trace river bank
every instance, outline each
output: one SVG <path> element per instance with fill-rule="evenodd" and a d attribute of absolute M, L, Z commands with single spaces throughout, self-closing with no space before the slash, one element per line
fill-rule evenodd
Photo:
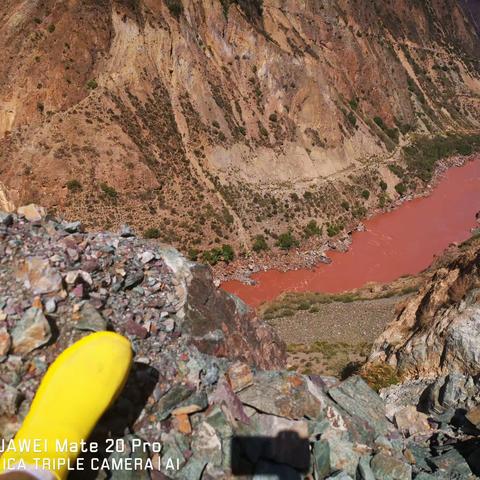
<path fill-rule="evenodd" d="M 273 250 L 263 255 L 253 255 L 216 270 L 216 278 L 226 290 L 239 296 L 251 305 L 256 306 L 286 291 L 314 291 L 337 292 L 357 288 L 369 281 L 388 282 L 404 274 L 414 274 L 427 267 L 435 256 L 441 252 L 452 242 L 460 242 L 468 238 L 476 224 L 475 215 L 480 208 L 480 155 L 465 157 L 454 157 L 438 162 L 434 177 L 422 192 L 398 199 L 387 211 L 376 210 L 371 212 L 368 219 L 348 230 L 348 234 L 332 239 L 318 239 L 316 244 L 311 240 L 295 250 L 284 252 Z M 356 243 L 351 246 L 352 238 Z M 335 265 L 328 264 L 332 260 Z"/>

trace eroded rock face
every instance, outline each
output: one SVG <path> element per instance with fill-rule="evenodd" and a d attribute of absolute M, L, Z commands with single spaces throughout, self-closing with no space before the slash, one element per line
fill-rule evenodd
<path fill-rule="evenodd" d="M 415 297 L 408 301 L 398 316 L 375 342 L 369 362 L 386 362 L 398 369 L 403 377 L 430 376 L 458 372 L 470 375 L 480 374 L 480 246 L 477 240 L 458 251 L 455 258 L 437 271 Z"/>
<path fill-rule="evenodd" d="M 17 2 L 9 0 L 1 2 L 0 51 L 4 52 L 0 73 L 2 84 L 0 92 L 0 163 L 2 179 L 17 204 L 36 201 L 95 227 L 132 222 L 142 231 L 183 215 L 182 221 L 160 231 L 163 237 L 187 246 L 195 225 L 195 245 L 207 246 L 220 232 L 239 244 L 267 228 L 280 232 L 295 222 L 308 223 L 313 198 L 318 215 L 328 209 L 349 217 L 338 201 L 339 194 L 354 206 L 360 188 L 368 188 L 374 198 L 383 192 L 362 160 L 389 158 L 400 140 L 408 142 L 411 131 L 427 135 L 435 132 L 479 130 L 478 52 L 480 44 L 471 19 L 465 16 L 457 0 L 422 2 L 411 0 L 383 1 L 308 0 L 241 1 L 225 0 L 171 0 L 170 4 L 150 0 L 85 2 Z M 356 179 L 343 185 L 322 181 L 347 169 Z M 398 179 L 384 167 L 381 173 L 393 197 Z M 315 195 L 306 202 L 302 194 L 307 190 Z M 28 35 L 35 35 L 35 46 L 28 41 Z"/>

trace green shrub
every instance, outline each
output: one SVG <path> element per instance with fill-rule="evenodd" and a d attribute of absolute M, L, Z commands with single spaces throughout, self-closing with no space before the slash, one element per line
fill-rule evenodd
<path fill-rule="evenodd" d="M 420 137 L 413 143 L 403 149 L 404 156 L 410 173 L 415 176 L 426 182 L 431 180 L 436 164 L 439 160 L 456 154 L 467 155 L 480 148 L 480 135 L 476 134 L 472 135 L 455 135 L 439 136 L 431 138 Z"/>
<path fill-rule="evenodd" d="M 343 209 L 347 211 L 350 210 L 350 205 L 348 201 L 345 200 L 341 202 L 341 205 Z"/>
<path fill-rule="evenodd" d="M 361 196 L 366 200 L 368 200 L 370 196 L 370 192 L 368 190 L 364 190 L 361 192 Z"/>
<path fill-rule="evenodd" d="M 357 124 L 357 119 L 354 113 L 353 112 L 349 112 L 347 116 L 347 118 L 351 125 L 355 127 Z"/>
<path fill-rule="evenodd" d="M 389 170 L 393 173 L 399 178 L 404 178 L 405 174 L 405 170 L 400 165 L 394 164 L 389 164 L 388 166 Z"/>
<path fill-rule="evenodd" d="M 228 263 L 229 262 L 233 260 L 235 255 L 232 246 L 231 246 L 227 244 L 223 244 L 222 247 L 221 252 L 222 250 L 222 257 L 224 261 Z"/>
<path fill-rule="evenodd" d="M 82 186 L 80 182 L 78 180 L 74 179 L 67 181 L 67 187 L 70 192 L 74 193 L 78 192 L 82 190 Z"/>
<path fill-rule="evenodd" d="M 382 180 L 381 180 L 379 184 L 380 187 L 382 191 L 386 191 L 388 186 L 386 182 Z"/>
<path fill-rule="evenodd" d="M 272 113 L 271 115 L 270 113 L 269 120 L 272 122 L 277 122 L 278 120 L 277 115 L 276 113 Z"/>
<path fill-rule="evenodd" d="M 322 231 L 322 228 L 318 226 L 317 222 L 314 220 L 312 220 L 305 226 L 304 231 L 305 238 L 309 238 L 313 236 L 321 235 Z"/>
<path fill-rule="evenodd" d="M 92 79 L 88 81 L 86 85 L 87 89 L 92 90 L 96 89 L 98 86 L 98 84 L 95 79 Z"/>
<path fill-rule="evenodd" d="M 54 32 L 56 28 L 54 24 L 50 24 L 47 29 L 49 33 L 53 33 Z"/>
<path fill-rule="evenodd" d="M 382 118 L 378 116 L 375 116 L 373 120 L 382 130 L 386 127 L 384 122 Z"/>
<path fill-rule="evenodd" d="M 234 249 L 229 245 L 225 244 L 220 248 L 216 247 L 204 252 L 201 257 L 203 261 L 212 265 L 216 265 L 220 261 L 224 261 L 228 263 L 234 259 Z"/>
<path fill-rule="evenodd" d="M 282 249 L 284 250 L 288 250 L 294 246 L 298 246 L 298 242 L 293 235 L 291 231 L 289 231 L 279 235 L 276 245 Z"/>
<path fill-rule="evenodd" d="M 349 104 L 352 110 L 357 110 L 358 106 L 358 99 L 354 97 L 349 102 Z"/>
<path fill-rule="evenodd" d="M 144 235 L 143 233 L 144 238 L 149 239 L 157 239 L 159 238 L 161 234 L 159 229 L 157 228 L 151 227 L 144 231 Z"/>
<path fill-rule="evenodd" d="M 402 182 L 395 185 L 395 190 L 401 195 L 403 195 L 407 190 L 407 189 L 406 185 Z"/>
<path fill-rule="evenodd" d="M 190 248 L 187 253 L 188 258 L 193 261 L 197 261 L 199 256 L 200 252 L 199 250 L 194 248 Z"/>
<path fill-rule="evenodd" d="M 102 183 L 101 182 L 100 187 L 103 193 L 107 196 L 112 199 L 116 199 L 118 195 L 118 192 L 112 187 L 104 183 Z"/>
<path fill-rule="evenodd" d="M 182 2 L 179 0 L 166 0 L 166 4 L 171 14 L 178 20 L 181 15 L 183 12 L 184 8 Z"/>
<path fill-rule="evenodd" d="M 257 235 L 254 240 L 252 245 L 252 249 L 256 252 L 258 252 L 268 250 L 268 245 L 264 236 L 262 235 Z"/>
<path fill-rule="evenodd" d="M 333 237 L 340 233 L 343 229 L 343 225 L 339 224 L 338 225 L 334 224 L 328 224 L 327 227 L 327 233 L 329 237 Z"/>

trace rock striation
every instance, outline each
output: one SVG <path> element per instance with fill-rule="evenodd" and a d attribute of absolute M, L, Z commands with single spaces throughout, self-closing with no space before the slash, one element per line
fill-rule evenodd
<path fill-rule="evenodd" d="M 450 373 L 428 383 L 411 381 L 377 393 L 356 374 L 342 381 L 332 377 L 305 376 L 284 369 L 285 347 L 270 327 L 261 323 L 241 301 L 215 288 L 208 268 L 186 261 L 175 249 L 136 238 L 128 227 L 117 233 L 84 233 L 80 223 L 70 223 L 43 216 L 35 221 L 16 214 L 0 214 L 0 437 L 12 438 L 26 413 L 42 375 L 61 350 L 90 331 L 112 329 L 129 337 L 135 353 L 133 369 L 120 397 L 99 424 L 91 439 L 102 442 L 107 438 L 119 440 L 128 447 L 112 454 L 103 453 L 106 467 L 91 478 L 112 478 L 205 480 L 243 478 L 376 480 L 474 479 L 479 473 L 480 383 L 478 377 Z M 113 468 L 116 462 L 129 459 L 142 462 L 143 468 L 132 473 Z"/>

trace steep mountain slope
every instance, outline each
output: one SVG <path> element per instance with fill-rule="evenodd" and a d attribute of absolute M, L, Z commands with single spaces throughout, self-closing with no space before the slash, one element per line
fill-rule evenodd
<path fill-rule="evenodd" d="M 291 227 L 301 229 L 313 218 L 339 229 L 367 210 L 398 195 L 394 187 L 402 180 L 401 192 L 418 184 L 414 178 L 403 180 L 384 166 L 386 161 L 402 161 L 402 147 L 413 140 L 421 151 L 424 145 L 417 135 L 435 137 L 446 132 L 458 133 L 453 150 L 429 146 L 441 152 L 469 151 L 463 137 L 479 130 L 480 114 L 479 38 L 470 18 L 456 0 L 349 1 L 345 0 L 300 1 L 180 0 L 25 1 L 7 0 L 0 7 L 0 48 L 5 54 L 0 69 L 0 176 L 13 203 L 38 202 L 66 215 L 82 219 L 88 227 L 113 227 L 125 222 L 186 249 L 222 243 L 249 244 L 254 234 L 279 232 Z M 426 173 L 411 169 L 427 182 L 430 166 Z"/>

